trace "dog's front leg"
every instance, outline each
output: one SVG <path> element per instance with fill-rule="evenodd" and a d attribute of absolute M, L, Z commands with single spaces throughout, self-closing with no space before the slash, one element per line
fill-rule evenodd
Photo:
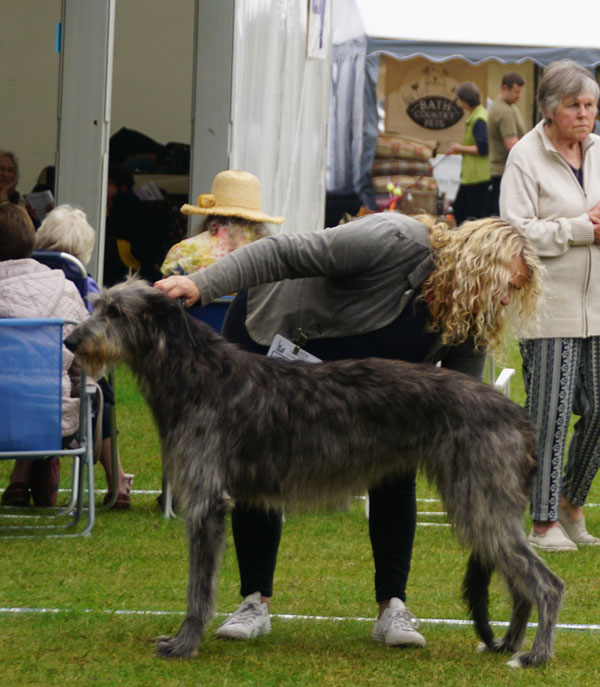
<path fill-rule="evenodd" d="M 165 658 L 187 658 L 195 655 L 207 624 L 213 616 L 216 580 L 225 539 L 225 508 L 214 505 L 202 518 L 194 513 L 192 507 L 187 519 L 187 526 L 189 541 L 189 574 L 187 598 L 187 615 L 175 637 L 158 637 L 157 654 Z"/>

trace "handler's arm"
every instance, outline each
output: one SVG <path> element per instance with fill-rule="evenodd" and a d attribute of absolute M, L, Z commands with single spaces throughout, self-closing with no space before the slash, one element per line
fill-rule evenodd
<path fill-rule="evenodd" d="M 230 294 L 256 285 L 290 279 L 323 276 L 333 277 L 359 274 L 373 268 L 374 264 L 382 259 L 381 251 L 370 230 L 360 222 L 354 225 L 297 234 L 283 234 L 258 240 L 231 253 L 212 265 L 187 277 L 175 276 L 158 281 L 155 286 L 172 297 L 184 297 L 189 305 L 199 301 L 205 304 L 221 296 Z"/>
<path fill-rule="evenodd" d="M 155 282 L 154 286 L 165 293 L 172 298 L 184 298 L 188 307 L 196 303 L 200 296 L 198 289 L 192 280 L 188 276 L 174 275 L 165 278 Z"/>

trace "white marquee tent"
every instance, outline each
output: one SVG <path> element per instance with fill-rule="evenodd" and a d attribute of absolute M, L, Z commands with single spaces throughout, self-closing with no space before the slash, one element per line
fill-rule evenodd
<path fill-rule="evenodd" d="M 195 25 L 192 84 L 192 135 L 189 198 L 193 200 L 210 188 L 215 173 L 232 167 L 249 171 L 260 177 L 263 211 L 287 217 L 283 231 L 296 232 L 323 226 L 331 43 L 331 2 L 296 0 L 188 0 L 193 4 Z M 124 9 L 118 0 L 60 0 L 58 127 L 56 162 L 56 203 L 69 202 L 83 208 L 99 233 L 89 270 L 101 282 L 102 276 L 106 187 L 110 133 L 114 39 L 117 6 Z M 162 102 L 158 91 L 150 107 L 179 108 L 178 101 Z M 140 11 L 145 0 L 136 0 Z"/>

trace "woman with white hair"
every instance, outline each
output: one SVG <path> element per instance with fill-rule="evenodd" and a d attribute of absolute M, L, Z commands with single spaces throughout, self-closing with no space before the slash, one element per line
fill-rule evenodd
<path fill-rule="evenodd" d="M 521 348 L 528 409 L 536 425 L 539 468 L 532 498 L 533 527 L 528 539 L 538 548 L 554 551 L 576 550 L 578 545 L 600 545 L 600 540 L 587 532 L 582 508 L 600 464 L 600 236 L 600 138 L 592 133 L 599 94 L 599 85 L 587 70 L 570 60 L 562 60 L 548 65 L 540 82 L 537 97 L 543 119 L 511 149 L 501 184 L 500 214 L 529 238 L 545 268 L 544 296 L 538 337 L 521 341 Z M 570 446 L 563 476 L 563 460 L 571 412 L 580 416 Z"/>
<path fill-rule="evenodd" d="M 84 266 L 88 265 L 95 244 L 96 232 L 88 223 L 86 215 L 82 210 L 65 204 L 57 207 L 46 216 L 36 234 L 35 245 L 35 250 L 64 252 L 74 256 L 80 260 Z M 106 474 L 107 483 L 110 490 L 112 483 L 112 457 L 108 407 L 103 414 L 103 438 L 100 459 Z M 125 509 L 130 507 L 130 494 L 133 476 L 125 473 L 118 457 L 118 495 L 115 505 L 116 509 Z M 95 280 L 88 274 L 88 293 L 98 293 L 99 289 Z M 105 496 L 104 503 L 108 503 L 111 499 L 112 495 L 110 491 Z M 91 313 L 94 305 L 88 303 L 88 309 Z M 114 399 L 110 399 L 110 403 L 114 403 Z"/>
<path fill-rule="evenodd" d="M 35 250 L 65 252 L 77 258 L 86 267 L 91 257 L 96 238 L 96 232 L 88 223 L 85 213 L 81 210 L 66 204 L 57 207 L 46 216 L 36 234 Z M 95 280 L 88 274 L 88 293 L 98 293 L 99 289 Z M 93 310 L 89 304 L 87 310 Z"/>

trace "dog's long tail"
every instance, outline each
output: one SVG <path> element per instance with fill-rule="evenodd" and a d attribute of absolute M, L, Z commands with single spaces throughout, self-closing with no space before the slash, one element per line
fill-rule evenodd
<path fill-rule="evenodd" d="M 494 565 L 490 563 L 483 563 L 475 554 L 471 553 L 467 566 L 463 583 L 463 597 L 474 623 L 476 632 L 488 648 L 492 648 L 494 637 L 489 621 L 489 587 Z"/>

